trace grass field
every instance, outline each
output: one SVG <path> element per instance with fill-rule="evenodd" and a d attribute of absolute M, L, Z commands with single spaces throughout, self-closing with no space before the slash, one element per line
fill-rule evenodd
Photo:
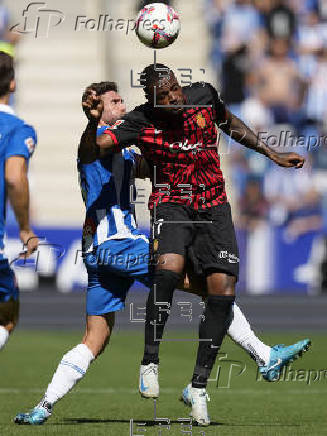
<path fill-rule="evenodd" d="M 188 382 L 193 368 L 196 344 L 192 342 L 168 342 L 162 345 L 160 373 L 161 395 L 157 403 L 156 417 L 171 419 L 170 429 L 154 424 L 154 401 L 141 399 L 137 392 L 137 376 L 143 345 L 142 335 L 120 331 L 114 336 L 108 349 L 92 366 L 84 380 L 56 406 L 52 418 L 42 427 L 17 426 L 11 422 L 15 414 L 29 409 L 39 400 L 62 354 L 78 342 L 81 335 L 70 332 L 57 332 L 17 331 L 0 357 L 0 436 L 28 435 L 105 436 L 117 435 L 173 436 L 177 435 L 262 436 L 306 435 L 315 436 L 327 435 L 327 371 L 327 363 L 326 336 L 312 335 L 313 347 L 304 357 L 293 364 L 294 371 L 284 374 L 285 381 L 270 383 L 257 380 L 256 365 L 241 350 L 228 340 L 224 344 L 222 352 L 227 353 L 227 359 L 222 354 L 214 371 L 214 378 L 220 366 L 218 381 L 210 381 L 208 389 L 211 399 L 208 407 L 213 425 L 206 429 L 182 427 L 177 418 L 188 418 L 188 409 L 177 400 L 182 387 Z M 264 336 L 268 343 L 291 343 L 301 338 L 301 335 L 279 335 Z M 146 428 L 137 425 L 146 422 Z M 321 369 L 320 373 L 308 372 Z M 134 424 L 131 432 L 131 418 Z M 180 332 L 173 337 L 181 337 Z"/>

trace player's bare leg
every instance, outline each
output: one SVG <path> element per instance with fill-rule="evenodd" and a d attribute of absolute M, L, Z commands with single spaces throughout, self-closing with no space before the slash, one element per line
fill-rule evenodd
<path fill-rule="evenodd" d="M 87 316 L 87 322 L 85 334 L 81 343 L 86 345 L 95 357 L 95 358 L 104 351 L 105 347 L 108 345 L 112 331 L 114 327 L 115 319 L 115 314 L 116 313 L 112 312 L 108 314 L 103 316 Z"/>
<path fill-rule="evenodd" d="M 112 312 L 102 316 L 87 316 L 86 330 L 81 344 L 78 345 L 66 353 L 59 364 L 50 384 L 49 384 L 44 396 L 37 406 L 29 413 L 20 413 L 15 418 L 16 424 L 38 425 L 42 424 L 51 416 L 54 404 L 70 391 L 75 385 L 79 381 L 84 377 L 90 365 L 104 350 L 109 341 L 114 325 L 115 317 L 115 313 Z"/>
<path fill-rule="evenodd" d="M 144 354 L 140 369 L 139 386 L 139 390 L 142 397 L 147 398 L 157 398 L 159 395 L 158 370 L 159 360 L 159 352 L 160 342 L 163 336 L 165 326 L 168 319 L 173 298 L 174 291 L 178 286 L 183 276 L 184 262 L 184 257 L 177 254 L 170 253 L 159 256 L 158 261 L 154 275 L 154 283 L 150 290 L 146 306 L 145 343 Z"/>

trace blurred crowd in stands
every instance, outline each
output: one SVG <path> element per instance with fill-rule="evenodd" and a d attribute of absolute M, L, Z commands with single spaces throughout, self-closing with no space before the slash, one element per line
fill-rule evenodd
<path fill-rule="evenodd" d="M 234 201 L 238 208 L 238 225 L 251 230 L 263 222 L 287 226 L 287 234 L 291 241 L 311 230 L 325 230 L 327 211 L 325 198 L 327 194 L 327 157 L 326 153 L 327 135 L 327 0 L 205 0 L 205 13 L 212 37 L 212 43 L 210 56 L 217 75 L 217 82 L 224 100 L 232 112 L 249 124 L 265 140 L 278 151 L 294 151 L 307 156 L 307 164 L 303 170 L 285 170 L 275 166 L 253 152 L 245 152 L 234 144 L 229 150 Z"/>
<path fill-rule="evenodd" d="M 234 143 L 228 149 L 234 208 L 237 213 L 237 226 L 251 231 L 263 223 L 285 226 L 287 238 L 291 241 L 310 231 L 320 231 L 327 233 L 327 48 L 327 0 L 204 0 L 204 12 L 211 34 L 210 58 L 216 74 L 217 83 L 224 101 L 235 115 L 241 118 L 257 132 L 261 138 L 278 151 L 294 151 L 307 156 L 307 163 L 302 170 L 286 170 L 275 166 L 257 154 L 239 147 Z M 178 7 L 178 1 L 161 0 L 161 2 Z M 140 0 L 137 7 L 141 7 L 153 1 Z"/>

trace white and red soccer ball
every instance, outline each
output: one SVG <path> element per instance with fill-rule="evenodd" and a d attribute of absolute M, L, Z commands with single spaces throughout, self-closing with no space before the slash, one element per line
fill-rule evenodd
<path fill-rule="evenodd" d="M 162 3 L 151 3 L 153 4 L 146 5 L 139 13 L 136 20 L 136 33 L 140 41 L 147 46 L 153 48 L 158 49 L 167 47 L 175 41 L 179 34 L 181 26 L 179 16 L 172 7 Z"/>

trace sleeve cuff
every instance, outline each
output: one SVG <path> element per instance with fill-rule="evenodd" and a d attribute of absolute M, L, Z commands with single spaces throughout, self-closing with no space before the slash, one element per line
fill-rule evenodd
<path fill-rule="evenodd" d="M 6 160 L 12 157 L 21 157 L 28 161 L 30 159 L 30 155 L 23 152 L 11 152 L 13 153 L 6 154 L 5 159 Z"/>
<path fill-rule="evenodd" d="M 118 145 L 118 141 L 115 134 L 109 129 L 107 129 L 102 133 L 105 134 L 106 134 L 110 136 L 114 142 L 115 145 Z"/>

